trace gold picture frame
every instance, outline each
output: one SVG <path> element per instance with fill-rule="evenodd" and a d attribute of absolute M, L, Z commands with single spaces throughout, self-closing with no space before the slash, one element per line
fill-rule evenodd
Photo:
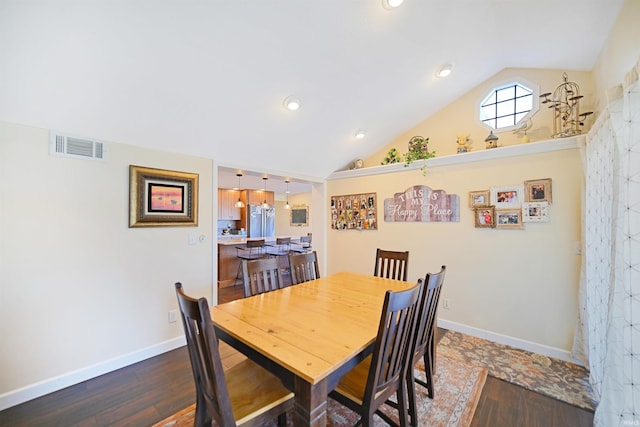
<path fill-rule="evenodd" d="M 129 165 L 130 186 L 129 191 L 129 227 L 197 226 L 198 222 L 198 174 Z"/>
<path fill-rule="evenodd" d="M 488 206 L 490 205 L 490 190 L 483 190 L 479 191 L 469 191 L 469 206 L 472 210 L 477 207 Z"/>
<path fill-rule="evenodd" d="M 496 209 L 496 215 L 495 219 L 496 223 L 496 228 L 503 229 L 523 229 L 522 209 Z"/>
<path fill-rule="evenodd" d="M 551 178 L 546 178 L 544 179 L 529 180 L 524 182 L 525 190 L 525 202 L 548 202 L 550 205 L 552 202 L 552 182 Z"/>
<path fill-rule="evenodd" d="M 475 228 L 495 228 L 496 224 L 495 207 L 491 205 L 489 206 L 478 206 L 474 208 Z"/>

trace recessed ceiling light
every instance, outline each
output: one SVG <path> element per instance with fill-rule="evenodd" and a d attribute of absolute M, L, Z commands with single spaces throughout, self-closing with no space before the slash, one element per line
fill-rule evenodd
<path fill-rule="evenodd" d="M 283 104 L 285 108 L 291 111 L 299 110 L 300 106 L 300 100 L 297 98 L 293 96 L 289 96 L 284 99 Z"/>
<path fill-rule="evenodd" d="M 449 76 L 452 72 L 454 64 L 452 63 L 448 63 L 441 67 L 436 74 L 437 77 L 445 77 Z"/>
<path fill-rule="evenodd" d="M 398 7 L 405 1 L 403 0 L 382 0 L 383 7 L 390 10 Z"/>
<path fill-rule="evenodd" d="M 362 130 L 357 130 L 355 134 L 355 138 L 359 139 L 363 139 L 366 135 L 366 131 Z"/>

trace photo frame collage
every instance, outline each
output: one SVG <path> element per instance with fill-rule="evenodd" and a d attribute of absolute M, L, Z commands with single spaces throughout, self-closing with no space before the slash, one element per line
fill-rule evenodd
<path fill-rule="evenodd" d="M 331 197 L 331 228 L 335 230 L 377 230 L 377 197 L 376 193 L 361 193 L 363 194 L 344 195 Z"/>
<path fill-rule="evenodd" d="M 474 210 L 474 219 L 475 227 L 480 228 L 523 229 L 525 222 L 548 222 L 550 218 L 549 206 L 552 201 L 552 182 L 550 178 L 523 181 L 523 184 L 507 186 L 493 187 L 487 190 L 469 191 L 469 207 Z"/>

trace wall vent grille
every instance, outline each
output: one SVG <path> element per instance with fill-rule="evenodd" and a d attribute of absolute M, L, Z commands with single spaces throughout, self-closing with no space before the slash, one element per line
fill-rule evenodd
<path fill-rule="evenodd" d="M 52 131 L 50 137 L 50 154 L 52 155 L 81 158 L 104 160 L 105 156 L 105 147 L 103 142 L 82 138 L 75 137 Z"/>

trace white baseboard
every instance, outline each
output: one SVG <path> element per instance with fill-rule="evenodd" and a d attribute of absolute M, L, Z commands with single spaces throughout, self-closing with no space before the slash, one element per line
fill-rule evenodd
<path fill-rule="evenodd" d="M 49 379 L 15 390 L 0 395 L 0 411 L 8 408 L 62 389 L 133 364 L 186 345 L 186 341 L 184 335 L 149 347 L 144 349 L 121 356 Z"/>
<path fill-rule="evenodd" d="M 583 363 L 572 357 L 569 351 L 564 350 L 504 335 L 443 319 L 438 319 L 438 327 L 462 333 L 479 338 L 502 344 L 554 358 L 583 366 Z"/>

